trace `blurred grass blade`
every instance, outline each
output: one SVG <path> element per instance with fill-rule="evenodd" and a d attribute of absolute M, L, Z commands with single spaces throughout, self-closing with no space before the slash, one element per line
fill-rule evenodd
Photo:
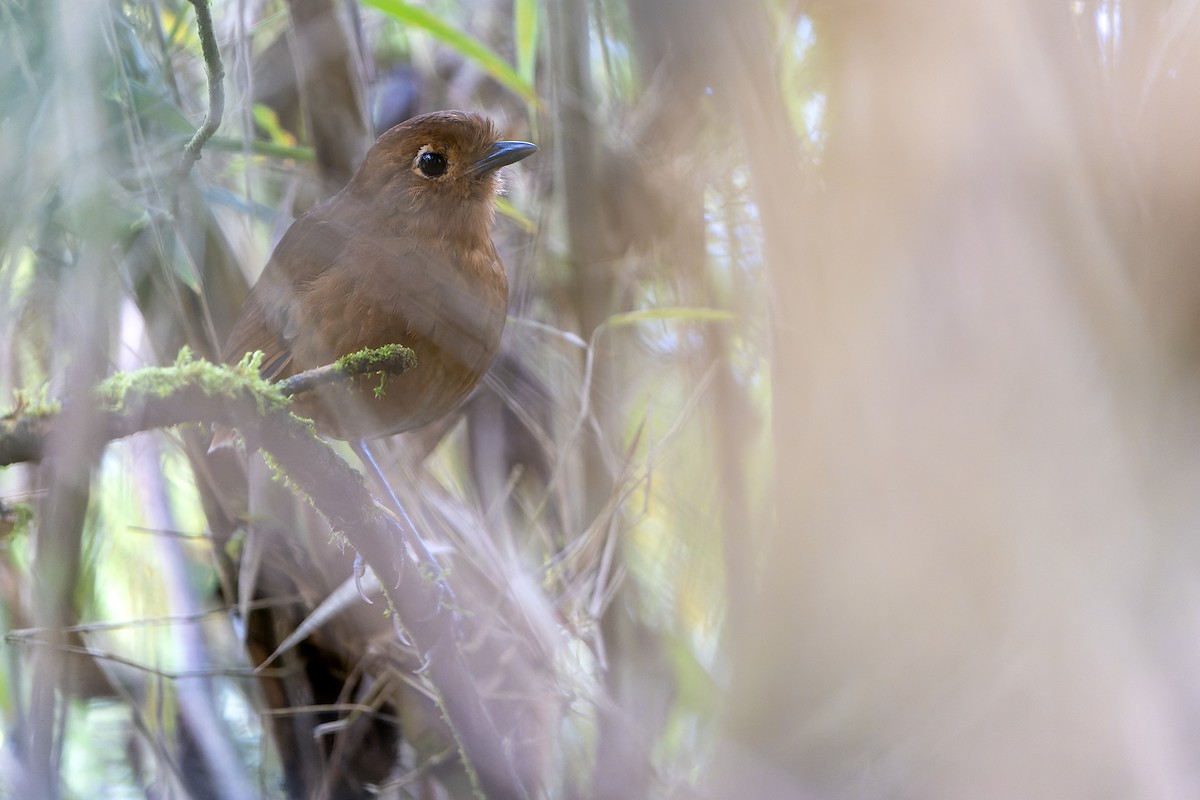
<path fill-rule="evenodd" d="M 360 598 L 371 596 L 378 598 L 382 595 L 380 584 L 373 571 L 368 567 L 360 589 L 353 578 L 348 578 L 322 601 L 278 646 L 270 656 L 255 668 L 257 672 L 268 667 L 278 658 L 317 631 L 347 609 L 361 603 Z"/>
<path fill-rule="evenodd" d="M 537 0 L 516 0 L 514 10 L 514 37 L 517 60 L 517 70 L 520 77 L 531 87 L 534 83 L 538 37 L 540 26 Z"/>
<path fill-rule="evenodd" d="M 703 307 L 663 307 L 627 312 L 613 315 L 606 320 L 607 327 L 617 327 L 655 321 L 716 322 L 732 321 L 736 318 L 733 313 L 725 310 Z"/>
<path fill-rule="evenodd" d="M 363 4 L 376 9 L 407 25 L 421 29 L 475 63 L 496 80 L 530 103 L 537 103 L 537 98 L 531 84 L 520 76 L 507 61 L 486 45 L 425 8 L 400 0 L 363 0 Z"/>
<path fill-rule="evenodd" d="M 532 234 L 536 231 L 536 227 L 532 219 L 522 212 L 514 207 L 507 199 L 501 198 L 497 198 L 495 202 L 497 211 L 503 216 L 511 220 L 519 226 L 525 233 Z"/>
<path fill-rule="evenodd" d="M 292 147 L 261 140 L 251 140 L 248 144 L 241 139 L 227 136 L 214 136 L 207 144 L 207 148 L 240 154 L 248 148 L 252 154 L 282 159 L 289 159 L 304 163 L 312 162 L 315 157 L 313 149 L 307 146 L 296 146 Z"/>

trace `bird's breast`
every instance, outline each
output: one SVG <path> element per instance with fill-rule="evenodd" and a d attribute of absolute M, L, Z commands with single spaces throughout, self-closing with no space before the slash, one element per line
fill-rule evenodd
<path fill-rule="evenodd" d="M 360 349 L 398 343 L 414 349 L 418 367 L 404 375 L 387 378 L 382 395 L 375 391 L 380 382 L 378 376 L 361 377 L 353 389 L 333 388 L 323 392 L 299 410 L 316 418 L 321 429 L 341 438 L 378 435 L 419 427 L 450 412 L 465 399 L 487 370 L 499 346 L 507 310 L 507 282 L 502 264 L 489 243 L 455 253 L 436 248 L 402 250 L 394 247 L 385 262 L 379 247 L 357 248 L 357 256 L 314 279 L 300 299 L 301 313 L 308 318 L 294 344 L 295 366 L 306 370 Z"/>

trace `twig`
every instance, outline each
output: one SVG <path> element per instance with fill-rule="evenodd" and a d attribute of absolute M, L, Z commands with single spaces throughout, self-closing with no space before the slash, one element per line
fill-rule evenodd
<path fill-rule="evenodd" d="M 184 147 L 182 169 L 182 174 L 186 176 L 194 164 L 201 156 L 201 150 L 210 137 L 215 133 L 222 121 L 224 109 L 224 93 L 222 84 L 225 74 L 219 51 L 210 8 L 207 0 L 190 0 L 196 11 L 197 25 L 208 82 L 209 96 L 209 110 L 203 122 L 191 139 Z"/>
<path fill-rule="evenodd" d="M 312 390 L 327 384 L 345 380 L 360 375 L 379 373 L 398 375 L 414 367 L 416 363 L 415 354 L 409 349 L 396 345 L 391 345 L 350 355 L 339 359 L 333 364 L 311 369 L 278 382 L 274 385 L 284 396 L 289 397 Z"/>

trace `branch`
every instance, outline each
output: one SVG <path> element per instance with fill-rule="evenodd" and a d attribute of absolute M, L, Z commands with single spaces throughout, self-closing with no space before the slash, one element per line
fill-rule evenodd
<path fill-rule="evenodd" d="M 224 102 L 223 80 L 225 75 L 222 61 L 220 55 L 208 0 L 190 0 L 196 11 L 197 25 L 208 82 L 209 96 L 209 110 L 202 124 L 184 148 L 182 168 L 182 174 L 186 176 L 196 161 L 200 159 L 202 147 L 217 130 L 223 118 Z"/>
<path fill-rule="evenodd" d="M 103 382 L 92 404 L 99 400 L 96 421 L 106 442 L 151 429 L 190 423 L 209 423 L 240 428 L 250 425 L 266 410 L 286 407 L 288 398 L 324 385 L 374 373 L 398 375 L 416 366 L 415 353 L 401 345 L 390 345 L 349 354 L 328 365 L 306 371 L 272 385 L 257 376 L 257 360 L 247 360 L 236 367 L 211 364 L 201 360 L 191 360 L 186 350 L 174 366 L 145 368 L 132 373 L 117 373 Z M 43 459 L 46 438 L 62 413 L 59 404 L 42 399 L 34 401 L 20 395 L 14 409 L 0 418 L 0 467 Z"/>
<path fill-rule="evenodd" d="M 415 354 L 409 349 L 399 345 L 385 345 L 384 347 L 364 350 L 341 357 L 333 364 L 320 367 L 300 373 L 275 384 L 275 388 L 287 398 L 327 384 L 345 380 L 360 375 L 373 373 L 400 374 L 416 367 Z"/>
<path fill-rule="evenodd" d="M 380 371 L 402 372 L 414 366 L 412 351 L 393 346 L 356 353 L 332 365 L 295 376 L 282 386 L 271 385 L 257 375 L 259 358 L 248 358 L 234 368 L 191 359 L 185 349 L 173 367 L 149 367 L 132 373 L 120 373 L 105 381 L 98 393 L 62 411 L 46 405 L 21 409 L 0 420 L 0 465 L 41 459 L 47 434 L 64 413 L 79 413 L 86 402 L 104 442 L 156 428 L 193 423 L 219 424 L 239 428 L 248 448 L 269 454 L 297 493 L 310 500 L 319 513 L 372 567 L 392 608 L 396 608 L 404 629 L 426 661 L 425 672 L 437 690 L 444 719 L 457 740 L 466 765 L 481 780 L 478 789 L 489 797 L 519 797 L 527 794 L 509 751 L 512 741 L 497 730 L 493 706 L 482 697 L 476 675 L 495 668 L 495 652 L 478 644 L 487 634 L 479 627 L 486 614 L 460 613 L 446 600 L 466 594 L 453 592 L 453 572 L 431 577 L 429 565 L 412 558 L 397 558 L 398 551 L 423 551 L 413 533 L 379 510 L 359 475 L 303 420 L 290 413 L 287 396 L 332 381 Z"/>

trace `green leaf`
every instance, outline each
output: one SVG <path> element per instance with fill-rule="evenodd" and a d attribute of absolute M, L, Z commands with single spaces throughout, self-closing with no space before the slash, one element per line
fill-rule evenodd
<path fill-rule="evenodd" d="M 180 109 L 167 99 L 164 93 L 139 81 L 132 80 L 128 81 L 128 98 L 132 105 L 132 110 L 140 119 L 160 125 L 168 131 L 189 137 L 195 132 L 195 126 Z"/>
<path fill-rule="evenodd" d="M 256 123 L 269 137 L 272 143 L 287 147 L 296 147 L 296 138 L 282 127 L 275 110 L 261 103 L 256 103 L 253 107 L 253 115 Z"/>
<path fill-rule="evenodd" d="M 409 26 L 421 29 L 475 63 L 496 80 L 533 105 L 537 103 L 537 96 L 531 84 L 520 76 L 509 63 L 488 46 L 424 8 L 402 0 L 363 0 L 363 4 L 374 8 Z"/>
<path fill-rule="evenodd" d="M 189 250 L 185 242 L 181 241 L 176 237 L 172 251 L 171 264 L 172 270 L 177 278 L 186 286 L 196 293 L 201 294 L 202 290 L 199 272 L 196 265 L 193 261 Z"/>

